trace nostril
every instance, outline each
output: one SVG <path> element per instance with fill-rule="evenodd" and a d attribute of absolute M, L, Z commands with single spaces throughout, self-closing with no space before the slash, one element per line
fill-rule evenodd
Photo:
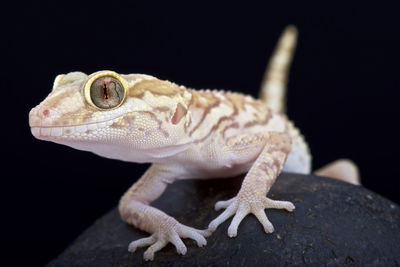
<path fill-rule="evenodd" d="M 45 109 L 42 113 L 44 117 L 48 117 L 50 115 L 50 111 L 47 109 Z"/>

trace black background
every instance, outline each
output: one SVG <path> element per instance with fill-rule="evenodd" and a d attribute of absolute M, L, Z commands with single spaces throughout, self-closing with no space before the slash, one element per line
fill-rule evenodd
<path fill-rule="evenodd" d="M 398 173 L 399 137 L 397 127 L 400 114 L 398 100 L 399 93 L 400 25 L 397 6 L 382 4 L 350 3 L 342 5 L 312 4 L 303 1 L 260 3 L 251 2 L 185 3 L 135 1 L 102 3 L 46 1 L 36 1 L 31 3 L 17 3 L 2 10 L 3 78 L 1 91 L 3 148 L 2 171 L 2 221 L 6 222 L 5 231 L 5 243 L 16 263 L 44 264 L 61 252 L 74 238 L 97 218 L 116 205 L 121 195 L 143 172 L 148 166 L 104 159 L 89 153 L 34 139 L 28 125 L 28 112 L 48 95 L 55 75 L 79 70 L 88 73 L 109 68 L 120 73 L 145 73 L 194 88 L 217 88 L 243 92 L 256 96 L 267 61 L 283 28 L 290 23 L 299 28 L 299 43 L 291 71 L 288 99 L 288 114 L 305 135 L 310 145 L 316 168 L 342 157 L 350 158 L 359 165 L 364 186 L 400 204 L 400 185 Z"/>

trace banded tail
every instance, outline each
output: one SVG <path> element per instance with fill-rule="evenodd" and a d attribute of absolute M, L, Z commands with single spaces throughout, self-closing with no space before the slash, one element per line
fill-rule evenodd
<path fill-rule="evenodd" d="M 297 28 L 291 25 L 286 27 L 280 38 L 273 54 L 266 69 L 261 87 L 260 98 L 269 107 L 278 112 L 283 113 L 286 111 L 286 87 L 288 79 L 289 69 L 291 64 L 297 41 Z"/>

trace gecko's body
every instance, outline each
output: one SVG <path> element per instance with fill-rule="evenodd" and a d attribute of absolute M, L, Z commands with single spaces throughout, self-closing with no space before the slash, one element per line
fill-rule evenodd
<path fill-rule="evenodd" d="M 57 76 L 51 93 L 44 101 L 30 112 L 30 124 L 33 135 L 37 138 L 67 145 L 82 150 L 90 151 L 105 157 L 127 161 L 153 163 L 140 180 L 133 185 L 121 199 L 119 209 L 123 220 L 153 234 L 149 237 L 132 242 L 128 247 L 131 252 L 137 247 L 150 245 L 145 254 L 145 259 L 153 259 L 154 253 L 170 242 L 176 246 L 178 253 L 184 254 L 187 249 L 180 238 L 192 238 L 201 246 L 206 244 L 205 238 L 222 222 L 235 214 L 228 231 L 229 236 L 235 236 L 240 222 L 248 213 L 253 213 L 263 225 L 266 232 L 273 232 L 273 227 L 266 217 L 264 208 L 277 208 L 291 211 L 295 208 L 291 202 L 270 200 L 266 195 L 282 169 L 300 173 L 309 173 L 311 169 L 311 157 L 304 139 L 290 121 L 282 114 L 284 93 L 288 69 L 296 39 L 296 29 L 288 27 L 278 45 L 269 67 L 260 100 L 237 93 L 204 90 L 197 91 L 146 75 L 135 74 L 121 75 L 111 71 L 101 71 L 88 76 L 83 73 L 77 72 Z M 198 230 L 181 224 L 172 217 L 149 205 L 165 191 L 167 184 L 179 179 L 227 177 L 236 175 L 248 171 L 237 197 L 216 203 L 216 209 L 225 208 L 224 212 L 211 222 L 207 230 Z"/>

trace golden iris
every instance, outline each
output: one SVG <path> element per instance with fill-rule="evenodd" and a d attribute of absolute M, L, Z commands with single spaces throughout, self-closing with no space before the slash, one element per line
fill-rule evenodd
<path fill-rule="evenodd" d="M 98 107 L 102 109 L 108 109 L 113 108 L 119 105 L 122 101 L 124 97 L 124 90 L 123 86 L 119 80 L 114 77 L 110 76 L 103 76 L 96 79 L 92 84 L 90 88 L 90 96 L 93 103 Z"/>

